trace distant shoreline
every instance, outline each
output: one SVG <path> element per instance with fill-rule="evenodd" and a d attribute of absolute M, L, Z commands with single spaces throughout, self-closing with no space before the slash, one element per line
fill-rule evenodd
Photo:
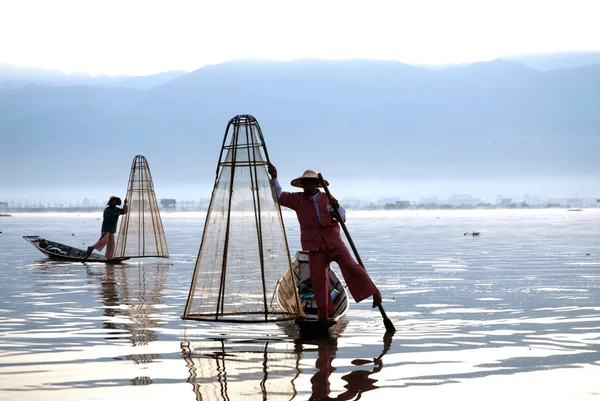
<path fill-rule="evenodd" d="M 418 205 L 401 208 L 384 207 L 386 206 L 366 208 L 356 208 L 346 207 L 345 209 L 349 211 L 398 211 L 441 210 L 536 210 L 557 209 L 569 211 L 584 211 L 588 209 L 600 209 L 600 206 L 595 205 L 583 207 L 568 205 L 552 204 L 548 205 L 525 206 L 517 205 L 509 207 L 505 206 L 491 206 L 487 205 L 483 206 L 459 205 L 461 206 L 445 205 Z M 103 213 L 104 207 L 100 208 L 5 208 L 2 212 L 17 213 Z M 207 212 L 206 208 L 188 209 L 160 209 L 161 213 Z M 0 217 L 12 217 L 7 213 L 0 213 Z"/>

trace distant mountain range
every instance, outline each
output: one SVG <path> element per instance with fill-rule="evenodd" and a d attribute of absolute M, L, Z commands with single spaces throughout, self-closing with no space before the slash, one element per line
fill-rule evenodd
<path fill-rule="evenodd" d="M 131 76 L 123 75 L 117 76 L 99 75 L 94 77 L 83 73 L 67 74 L 61 71 L 57 70 L 27 67 L 20 67 L 5 63 L 0 63 L 0 88 L 22 88 L 29 85 L 60 86 L 75 86 L 79 85 L 86 86 L 111 87 L 118 87 L 140 89 L 149 89 L 168 82 L 187 73 L 184 71 L 172 71 L 146 76 Z"/>
<path fill-rule="evenodd" d="M 64 188 L 124 188 L 132 159 L 137 153 L 147 156 L 155 181 L 176 185 L 211 185 L 227 121 L 236 114 L 253 114 L 261 125 L 272 161 L 279 167 L 281 176 L 291 178 L 309 167 L 326 173 L 330 177 L 358 184 L 375 180 L 400 187 L 405 180 L 504 180 L 515 179 L 550 180 L 554 177 L 600 177 L 600 65 L 593 53 L 581 58 L 569 68 L 532 68 L 533 60 L 519 62 L 505 59 L 435 70 L 390 61 L 356 60 L 335 61 L 301 60 L 290 62 L 244 60 L 203 67 L 190 73 L 174 72 L 142 77 L 77 77 L 55 74 L 20 73 L 0 65 L 0 199 L 30 187 L 59 191 Z M 600 185 L 588 193 L 600 192 Z"/>
<path fill-rule="evenodd" d="M 600 65 L 600 52 L 594 52 L 575 51 L 571 52 L 550 53 L 542 54 L 529 54 L 521 55 L 503 56 L 502 59 L 520 62 L 531 68 L 543 71 L 555 69 L 580 67 L 594 65 Z"/>
<path fill-rule="evenodd" d="M 28 85 L 59 86 L 79 86 L 118 87 L 140 89 L 150 89 L 189 73 L 185 71 L 170 71 L 144 76 L 131 76 L 125 75 L 111 76 L 102 74 L 95 76 L 83 73 L 68 74 L 58 70 L 30 67 L 15 66 L 8 63 L 0 63 L 0 88 L 21 88 Z M 499 57 L 499 59 L 519 62 L 530 68 L 542 71 L 555 69 L 579 67 L 594 65 L 600 65 L 600 52 L 574 51 L 576 52 L 567 52 L 540 54 L 510 55 Z M 474 63 L 467 63 L 459 65 L 440 65 L 435 66 L 423 65 L 417 66 L 436 70 L 470 65 Z"/>

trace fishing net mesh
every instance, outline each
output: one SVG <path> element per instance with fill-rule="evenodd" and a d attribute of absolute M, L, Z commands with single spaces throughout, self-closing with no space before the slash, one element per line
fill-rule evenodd
<path fill-rule="evenodd" d="M 252 116 L 237 116 L 229 122 L 222 148 L 216 179 L 205 224 L 201 246 L 197 260 L 188 299 L 183 317 L 189 319 L 251 322 L 256 321 L 275 321 L 295 318 L 302 314 L 300 303 L 292 278 L 281 276 L 290 265 L 290 258 L 280 210 L 276 202 L 266 166 L 266 150 L 258 124 Z M 290 290 L 282 291 L 276 296 L 276 288 L 278 284 Z M 225 145 L 229 137 L 230 143 Z"/>
<path fill-rule="evenodd" d="M 138 155 L 133 160 L 127 193 L 128 205 L 128 212 L 122 218 L 115 253 L 115 258 L 156 257 L 169 257 L 165 236 L 148 163 L 144 156 Z"/>

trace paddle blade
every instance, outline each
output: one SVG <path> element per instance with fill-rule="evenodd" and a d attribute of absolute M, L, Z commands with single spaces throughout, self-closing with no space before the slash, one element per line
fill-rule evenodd
<path fill-rule="evenodd" d="M 393 324 L 389 318 L 385 319 L 384 320 L 384 325 L 386 329 L 386 332 L 396 332 L 396 330 Z"/>
<path fill-rule="evenodd" d="M 396 332 L 396 330 L 393 324 L 385 312 L 382 305 L 378 305 L 379 310 L 383 318 L 385 329 L 386 327 L 386 332 Z"/>

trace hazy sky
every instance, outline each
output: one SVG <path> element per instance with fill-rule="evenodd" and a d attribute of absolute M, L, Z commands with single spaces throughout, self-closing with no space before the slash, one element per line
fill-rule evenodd
<path fill-rule="evenodd" d="M 309 57 L 322 58 L 367 58 L 397 60 L 409 63 L 438 64 L 490 60 L 501 55 L 576 50 L 600 50 L 600 0 L 495 0 L 325 1 L 267 1 L 259 0 L 225 1 L 176 0 L 170 1 L 138 0 L 0 0 L 0 61 L 17 65 L 46 67 L 71 72 L 142 75 L 171 70 L 193 70 L 202 66 L 240 58 L 265 58 L 283 60 Z"/>

